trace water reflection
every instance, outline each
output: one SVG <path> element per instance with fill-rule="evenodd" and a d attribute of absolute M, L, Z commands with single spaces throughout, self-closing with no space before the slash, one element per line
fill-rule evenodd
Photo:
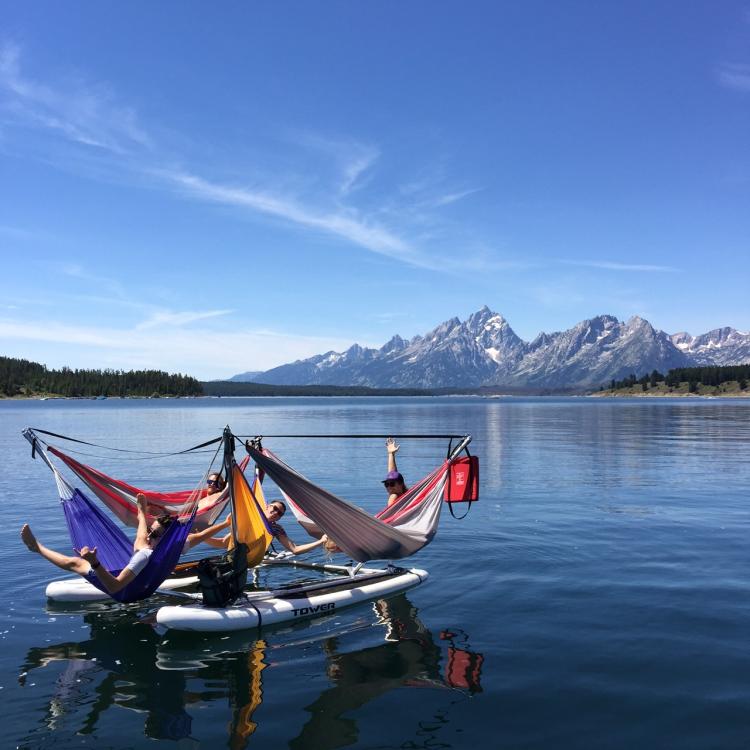
<path fill-rule="evenodd" d="M 385 642 L 372 647 L 350 652 L 342 652 L 339 638 L 329 638 L 322 646 L 327 659 L 326 672 L 333 685 L 322 693 L 314 702 L 305 708 L 310 717 L 298 736 L 289 743 L 292 749 L 314 747 L 323 749 L 343 747 L 358 741 L 357 720 L 343 716 L 391 690 L 402 687 L 447 687 L 440 675 L 441 651 L 429 631 L 418 618 L 416 610 L 404 594 L 388 600 L 379 600 L 373 604 L 380 625 L 385 626 Z"/>
<path fill-rule="evenodd" d="M 310 704 L 309 693 L 301 699 L 308 705 L 288 706 L 285 710 L 309 715 L 295 738 L 282 742 L 292 748 L 339 748 L 355 743 L 359 736 L 357 721 L 350 713 L 396 688 L 429 688 L 443 691 L 458 690 L 467 695 L 481 691 L 482 656 L 468 649 L 468 636 L 461 630 L 443 630 L 436 639 L 420 619 L 416 609 L 405 595 L 372 603 L 373 616 L 358 617 L 333 631 L 320 622 L 271 631 L 262 638 L 255 632 L 225 636 L 162 637 L 146 622 L 134 620 L 133 612 L 89 612 L 82 617 L 89 630 L 89 639 L 30 648 L 21 669 L 20 684 L 36 678 L 33 673 L 58 661 L 67 663 L 55 680 L 51 696 L 41 709 L 43 727 L 58 739 L 95 734 L 108 709 L 115 706 L 144 714 L 143 733 L 150 739 L 180 741 L 180 746 L 200 747 L 194 725 L 195 709 L 210 707 L 214 715 L 223 713 L 226 701 L 230 715 L 214 721 L 212 731 L 223 733 L 228 747 L 239 750 L 250 746 L 262 720 L 257 716 L 264 699 L 263 683 L 270 649 L 275 652 L 273 666 L 285 666 L 283 655 L 303 646 L 319 658 L 329 685 Z M 373 627 L 382 628 L 383 642 L 364 648 L 348 649 L 348 643 L 363 633 L 369 636 Z M 300 726 L 291 715 L 289 726 Z"/>
<path fill-rule="evenodd" d="M 445 668 L 441 671 L 442 651 L 430 631 L 419 618 L 417 610 L 404 594 L 390 599 L 377 601 L 372 605 L 379 623 L 385 627 L 385 642 L 369 648 L 342 653 L 339 638 L 328 639 L 322 646 L 327 658 L 326 673 L 334 684 L 304 709 L 311 714 L 300 734 L 288 744 L 294 750 L 310 747 L 325 749 L 345 747 L 358 741 L 359 735 L 356 720 L 345 715 L 392 690 L 405 687 L 467 690 L 470 694 L 481 691 L 481 671 L 483 656 L 467 649 L 468 637 L 463 631 L 443 631 L 439 637 L 449 643 Z M 432 729 L 439 729 L 441 723 L 447 723 L 447 713 L 441 711 L 442 721 Z M 430 734 L 429 726 L 420 726 L 419 734 Z"/>
<path fill-rule="evenodd" d="M 69 662 L 56 680 L 53 695 L 44 711 L 46 728 L 57 729 L 64 719 L 75 716 L 75 720 L 65 722 L 66 731 L 76 734 L 93 734 L 103 714 L 114 705 L 145 713 L 144 733 L 155 739 L 181 739 L 190 735 L 192 719 L 184 707 L 198 698 L 186 692 L 184 673 L 159 670 L 154 656 L 160 637 L 150 626 L 133 621 L 131 613 L 114 613 L 106 615 L 88 613 L 83 619 L 90 629 L 90 639 L 76 642 L 66 642 L 29 649 L 22 670 L 21 685 L 32 671 L 59 661 Z"/>

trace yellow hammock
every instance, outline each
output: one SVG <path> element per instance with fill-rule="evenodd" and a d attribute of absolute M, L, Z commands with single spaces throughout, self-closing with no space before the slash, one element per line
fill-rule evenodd
<path fill-rule="evenodd" d="M 248 546 L 248 567 L 259 565 L 273 539 L 265 515 L 266 503 L 261 484 L 257 476 L 254 478 L 252 490 L 239 466 L 234 462 L 232 467 L 233 479 L 235 522 L 235 527 L 238 541 L 244 543 Z M 234 546 L 234 541 L 230 535 L 229 550 Z"/>

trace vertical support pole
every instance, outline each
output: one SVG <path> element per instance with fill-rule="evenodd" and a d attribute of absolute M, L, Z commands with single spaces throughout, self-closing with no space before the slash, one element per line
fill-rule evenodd
<path fill-rule="evenodd" d="M 233 470 L 235 461 L 234 458 L 234 438 L 230 428 L 227 424 L 223 432 L 224 454 L 224 469 L 228 487 L 232 517 L 231 527 L 234 546 L 236 546 L 238 542 L 237 536 L 236 511 Z"/>
<path fill-rule="evenodd" d="M 472 438 L 471 435 L 465 435 L 460 441 L 458 445 L 452 451 L 449 446 L 449 451 L 448 460 L 451 461 L 457 457 L 471 442 Z"/>

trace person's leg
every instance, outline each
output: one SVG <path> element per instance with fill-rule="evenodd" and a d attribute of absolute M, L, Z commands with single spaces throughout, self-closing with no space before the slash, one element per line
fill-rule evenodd
<path fill-rule="evenodd" d="M 148 508 L 148 501 L 142 493 L 137 494 L 137 517 L 138 523 L 136 535 L 133 548 L 134 552 L 144 549 L 149 547 L 148 538 L 148 522 L 147 518 Z"/>
<path fill-rule="evenodd" d="M 68 556 L 45 547 L 37 540 L 28 524 L 24 524 L 21 531 L 21 538 L 30 551 L 37 553 L 58 567 L 64 570 L 76 573 L 85 577 L 90 568 L 89 563 L 79 557 Z"/>

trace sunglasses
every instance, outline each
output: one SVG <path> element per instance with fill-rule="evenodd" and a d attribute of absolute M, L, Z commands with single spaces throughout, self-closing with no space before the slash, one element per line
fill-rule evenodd
<path fill-rule="evenodd" d="M 217 487 L 221 486 L 221 480 L 217 480 L 209 479 L 207 481 L 207 485 L 211 486 L 215 486 Z"/>
<path fill-rule="evenodd" d="M 273 505 L 268 509 L 272 512 L 274 512 L 280 516 L 284 516 L 284 510 L 278 507 L 279 506 L 273 506 Z"/>
<path fill-rule="evenodd" d="M 401 483 L 397 480 L 388 480 L 383 482 L 384 486 L 388 488 L 395 487 L 399 485 Z"/>
<path fill-rule="evenodd" d="M 152 540 L 160 538 L 163 533 L 163 529 L 159 528 L 161 529 L 151 530 L 150 530 L 147 535 L 148 540 Z"/>

